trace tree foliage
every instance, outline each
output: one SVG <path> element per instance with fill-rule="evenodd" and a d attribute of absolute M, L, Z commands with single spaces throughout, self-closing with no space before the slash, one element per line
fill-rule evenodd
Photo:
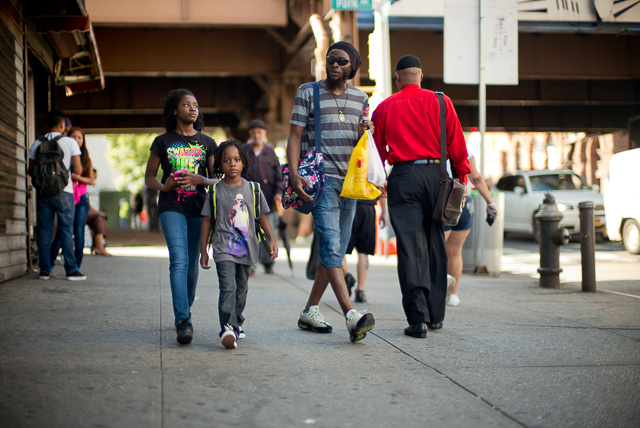
<path fill-rule="evenodd" d="M 144 185 L 144 179 L 146 167 L 149 156 L 149 150 L 153 141 L 157 134 L 114 134 L 106 137 L 109 142 L 108 159 L 111 165 L 120 175 L 116 187 L 120 190 L 128 190 L 134 193 L 141 191 Z"/>

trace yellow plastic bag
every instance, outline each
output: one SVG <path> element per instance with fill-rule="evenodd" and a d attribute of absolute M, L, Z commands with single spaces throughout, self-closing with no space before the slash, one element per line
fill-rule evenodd
<path fill-rule="evenodd" d="M 367 175 L 367 138 L 368 132 L 365 132 L 354 149 L 350 158 L 349 166 L 340 196 L 352 199 L 371 200 L 375 199 L 382 193 L 372 184 L 368 182 Z"/>

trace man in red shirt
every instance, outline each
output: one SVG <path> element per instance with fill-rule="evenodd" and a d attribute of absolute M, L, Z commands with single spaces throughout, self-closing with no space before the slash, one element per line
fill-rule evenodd
<path fill-rule="evenodd" d="M 393 168 L 387 183 L 388 203 L 391 224 L 397 236 L 398 274 L 403 297 L 402 302 L 409 326 L 403 331 L 408 336 L 426 338 L 428 328 L 441 328 L 444 317 L 447 282 L 447 257 L 443 229 L 440 223 L 432 221 L 432 212 L 438 196 L 440 176 L 440 116 L 438 99 L 434 91 L 423 89 L 419 86 L 423 78 L 421 61 L 413 55 L 404 55 L 396 64 L 395 78 L 399 91 L 382 102 L 374 112 L 372 118 L 376 131 L 374 136 L 380 154 Z M 450 98 L 445 95 L 447 150 L 448 156 L 461 181 L 465 183 L 470 172 L 465 141 L 460 123 Z"/>

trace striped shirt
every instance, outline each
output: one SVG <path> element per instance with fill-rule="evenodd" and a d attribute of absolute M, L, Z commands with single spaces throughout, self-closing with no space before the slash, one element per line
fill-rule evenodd
<path fill-rule="evenodd" d="M 358 126 L 363 114 L 363 105 L 368 99 L 367 94 L 347 83 L 347 88 L 341 95 L 335 95 L 324 87 L 321 80 L 319 86 L 322 134 L 321 152 L 323 153 L 325 174 L 341 179 L 345 178 L 348 168 L 351 154 L 359 139 L 359 131 Z M 315 131 L 313 89 L 312 83 L 305 83 L 298 88 L 291 117 L 290 124 L 303 127 L 301 143 L 301 157 L 315 147 Z M 343 112 L 345 119 L 343 124 L 339 119 L 339 111 Z"/>

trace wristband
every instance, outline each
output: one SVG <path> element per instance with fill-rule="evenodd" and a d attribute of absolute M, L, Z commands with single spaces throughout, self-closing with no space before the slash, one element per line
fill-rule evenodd
<path fill-rule="evenodd" d="M 488 203 L 487 206 L 490 207 L 494 207 L 495 209 L 495 203 L 491 202 L 493 203 Z"/>

